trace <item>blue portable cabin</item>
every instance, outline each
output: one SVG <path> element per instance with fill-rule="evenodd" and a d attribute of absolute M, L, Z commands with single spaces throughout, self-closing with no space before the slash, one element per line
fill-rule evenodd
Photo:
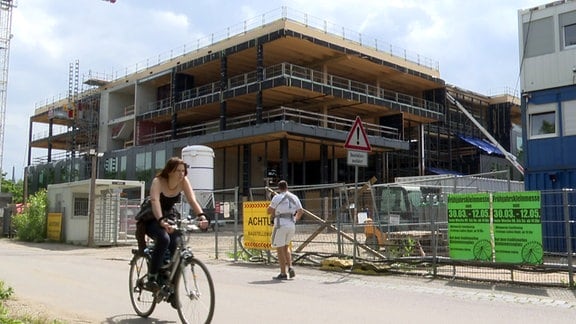
<path fill-rule="evenodd" d="M 566 239 L 566 232 L 565 222 L 567 215 L 571 221 L 576 220 L 576 211 L 568 209 L 568 216 L 563 206 L 575 204 L 576 194 L 563 190 L 576 188 L 576 132 L 565 128 L 573 123 L 568 119 L 576 119 L 576 86 L 565 87 L 532 92 L 528 95 L 524 94 L 523 109 L 525 166 L 525 184 L 526 190 L 537 190 L 542 191 L 542 216 L 543 244 L 546 252 L 567 252 Z M 571 236 L 575 238 L 576 230 L 576 225 L 573 221 L 570 225 Z M 572 238 L 572 246 L 576 248 L 576 239 Z"/>
<path fill-rule="evenodd" d="M 566 219 L 576 220 L 576 214 L 565 204 L 573 204 L 574 194 L 562 189 L 576 187 L 576 63 L 576 2 L 572 1 L 558 1 L 518 11 L 520 74 L 522 97 L 522 117 L 524 152 L 525 180 L 526 190 L 538 190 L 542 192 L 542 219 L 543 243 L 545 251 L 563 253 L 567 251 L 566 236 L 567 232 Z M 576 225 L 571 222 L 569 228 L 572 233 L 576 233 Z M 571 245 L 576 247 L 576 240 L 572 239 Z"/>

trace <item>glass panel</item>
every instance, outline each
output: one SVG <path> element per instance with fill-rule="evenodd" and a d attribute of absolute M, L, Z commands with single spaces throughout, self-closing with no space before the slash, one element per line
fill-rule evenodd
<path fill-rule="evenodd" d="M 570 25 L 564 26 L 564 35 L 565 45 L 566 47 L 574 45 L 576 45 L 576 24 L 572 24 Z"/>
<path fill-rule="evenodd" d="M 126 179 L 127 175 L 126 173 L 127 167 L 127 158 L 126 156 L 122 156 L 120 159 L 120 179 Z"/>
<path fill-rule="evenodd" d="M 115 179 L 117 174 L 118 168 L 118 157 L 110 157 L 105 160 L 105 178 L 108 179 Z"/>
<path fill-rule="evenodd" d="M 75 160 L 74 160 L 72 172 L 71 177 L 71 181 L 78 181 L 79 179 L 79 162 Z"/>
<path fill-rule="evenodd" d="M 556 123 L 555 112 L 547 112 L 549 113 L 532 114 L 530 117 L 530 134 L 533 136 L 549 134 L 555 134 L 556 130 L 555 123 Z"/>
<path fill-rule="evenodd" d="M 155 152 L 155 171 L 156 173 L 161 171 L 165 165 L 166 161 L 166 155 L 165 150 L 159 150 Z"/>
<path fill-rule="evenodd" d="M 555 38 L 553 17 L 547 17 L 545 18 L 531 21 L 523 24 L 523 38 L 524 56 L 527 58 L 534 57 L 546 54 L 554 53 Z"/>
<path fill-rule="evenodd" d="M 152 156 L 151 152 L 145 152 L 136 154 L 136 163 L 135 167 L 136 175 L 137 180 L 144 181 L 151 181 L 152 172 L 151 167 L 152 169 Z"/>

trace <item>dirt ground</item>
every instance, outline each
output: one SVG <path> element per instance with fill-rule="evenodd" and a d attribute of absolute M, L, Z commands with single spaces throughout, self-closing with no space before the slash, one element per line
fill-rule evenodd
<path fill-rule="evenodd" d="M 8 310 L 8 313 L 11 319 L 25 319 L 39 321 L 36 323 L 92 323 L 93 321 L 89 319 L 80 318 L 75 314 L 73 314 L 63 309 L 50 308 L 43 304 L 40 304 L 27 299 L 15 293 L 10 299 L 6 300 L 4 304 Z"/>
<path fill-rule="evenodd" d="M 68 324 L 85 323 L 95 323 L 94 319 L 78 317 L 78 314 L 69 311 L 64 306 L 60 307 L 48 306 L 22 295 L 15 289 L 9 300 L 4 301 L 4 305 L 8 310 L 11 319 L 24 319 L 37 321 L 38 324 L 45 323 L 64 323 Z M 68 244 L 50 243 L 28 243 L 13 241 L 11 242 L 17 242 L 18 248 L 24 250 L 28 248 L 34 248 L 38 245 L 43 245 L 48 244 L 52 250 L 57 250 L 65 254 L 67 253 L 74 254 L 80 249 L 82 254 L 88 254 L 101 259 L 114 260 L 124 260 L 128 261 L 131 256 L 131 249 L 138 247 L 135 241 L 125 242 L 117 246 L 103 247 L 96 248 L 80 247 Z M 190 242 L 202 257 L 213 259 L 214 243 L 213 235 L 209 233 L 198 233 L 192 238 Z M 5 288 L 10 287 L 10 283 L 5 281 Z M 10 241 L 10 239 L 4 239 Z"/>

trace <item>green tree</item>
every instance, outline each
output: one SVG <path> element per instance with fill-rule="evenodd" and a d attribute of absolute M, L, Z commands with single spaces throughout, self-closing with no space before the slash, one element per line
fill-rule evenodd
<path fill-rule="evenodd" d="M 23 190 L 24 184 L 22 179 L 21 181 L 21 179 L 16 182 L 9 180 L 6 179 L 6 173 L 4 173 L 3 175 L 2 173 L 1 191 L 4 192 L 12 193 L 12 202 L 15 204 L 24 202 L 23 201 Z"/>
<path fill-rule="evenodd" d="M 27 205 L 22 214 L 14 215 L 12 219 L 13 225 L 16 231 L 16 235 L 19 240 L 34 242 L 38 242 L 43 241 L 46 237 L 47 190 L 42 189 L 35 194 L 29 197 Z"/>
<path fill-rule="evenodd" d="M 543 120 L 539 131 L 540 131 L 539 134 L 552 134 L 556 132 L 555 128 L 555 124 L 554 122 L 550 122 L 546 120 Z"/>

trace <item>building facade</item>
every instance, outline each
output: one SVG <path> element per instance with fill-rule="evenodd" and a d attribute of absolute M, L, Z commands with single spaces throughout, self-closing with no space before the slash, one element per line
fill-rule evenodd
<path fill-rule="evenodd" d="M 197 48 L 119 77 L 83 80 L 87 90 L 79 90 L 77 65 L 71 65 L 69 97 L 37 108 L 30 120 L 30 147 L 26 180 L 29 193 L 52 183 L 80 180 L 90 177 L 90 161 L 86 153 L 91 149 L 105 153 L 98 165 L 98 177 L 144 181 L 148 183 L 169 157 L 180 155 L 182 148 L 191 145 L 205 145 L 215 149 L 214 189 L 239 187 L 242 195 L 246 196 L 250 187 L 261 187 L 282 178 L 295 185 L 354 182 L 354 166 L 347 166 L 347 153 L 344 142 L 357 116 L 361 119 L 372 149 L 368 157 L 368 166 L 360 168 L 359 180 L 364 182 L 374 176 L 381 182 L 393 182 L 395 177 L 443 173 L 468 174 L 512 168 L 504 158 L 475 141 L 482 138 L 482 134 L 446 97 L 447 92 L 461 102 L 505 148 L 515 154 L 520 118 L 518 98 L 508 94 L 490 97 L 448 85 L 440 77 L 438 63 L 389 46 L 363 40 L 360 35 L 284 7 L 276 12 L 242 24 L 238 29 L 228 28 L 222 36 L 199 41 Z M 45 152 L 39 160 L 33 160 L 32 150 Z M 49 129 L 40 135 L 34 131 L 40 125 Z"/>
<path fill-rule="evenodd" d="M 519 26 L 522 103 L 525 150 L 526 188 L 532 190 L 571 188 L 576 187 L 576 17 L 576 3 L 572 1 L 557 1 L 552 3 L 529 9 L 519 11 Z"/>
<path fill-rule="evenodd" d="M 527 190 L 536 190 L 547 191 L 546 195 L 542 194 L 542 208 L 541 213 L 543 228 L 543 244 L 546 251 L 566 253 L 570 251 L 566 242 L 553 239 L 567 236 L 570 230 L 572 234 L 576 229 L 574 222 L 575 215 L 566 208 L 569 204 L 566 188 L 570 189 L 576 186 L 576 2 L 564 0 L 543 5 L 518 12 L 522 98 L 522 119 L 524 130 L 523 138 L 525 143 L 525 186 Z M 571 244 L 576 244 L 574 237 Z"/>

